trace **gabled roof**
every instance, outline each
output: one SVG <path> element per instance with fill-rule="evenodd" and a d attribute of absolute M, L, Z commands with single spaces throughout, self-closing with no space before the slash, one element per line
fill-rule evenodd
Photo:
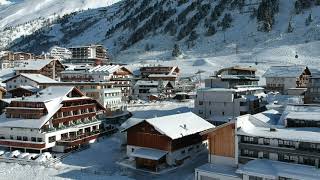
<path fill-rule="evenodd" d="M 51 62 L 54 61 L 56 61 L 56 63 L 60 63 L 61 65 L 60 61 L 52 59 L 43 59 L 39 60 L 30 60 L 22 61 L 22 62 L 19 66 L 14 68 L 14 69 L 19 71 L 20 70 L 40 70 Z"/>
<path fill-rule="evenodd" d="M 22 98 L 17 98 L 7 99 L 3 100 L 8 103 L 11 103 L 12 101 L 35 102 L 43 102 L 45 105 L 46 109 L 48 113 L 40 118 L 41 119 L 34 119 L 12 118 L 7 118 L 4 112 L 0 117 L 0 127 L 8 127 L 29 128 L 38 129 L 42 127 L 62 106 L 62 102 L 67 100 L 76 99 L 74 98 L 70 98 L 66 96 L 73 90 L 79 91 L 77 89 L 73 87 L 61 86 L 53 86 L 40 91 L 40 96 L 38 95 L 34 95 Z M 89 98 L 82 95 L 82 93 L 80 94 L 84 97 L 79 97 L 80 98 L 87 99 Z"/>
<path fill-rule="evenodd" d="M 4 81 L 3 82 L 5 83 L 20 76 L 22 76 L 33 81 L 41 84 L 44 83 L 57 83 L 59 82 L 55 80 L 41 74 L 34 74 L 22 73 L 20 74 L 15 76 L 11 78 Z"/>
<path fill-rule="evenodd" d="M 202 132 L 211 128 L 212 128 L 216 127 L 207 121 L 191 112 L 186 112 L 188 113 L 184 113 L 166 116 L 149 119 L 144 120 L 143 122 L 146 122 L 154 127 L 158 132 L 167 136 L 172 139 L 177 139 L 186 136 Z M 130 126 L 126 128 L 128 129 L 133 126 Z M 138 123 L 139 124 L 142 122 Z"/>
<path fill-rule="evenodd" d="M 123 66 L 117 65 L 106 65 L 100 66 L 102 65 L 97 65 L 99 66 L 96 66 L 90 69 L 89 72 L 106 72 L 110 74 L 112 74 L 117 71 L 121 69 L 123 69 L 131 73 L 132 75 L 132 72 L 128 69 Z"/>
<path fill-rule="evenodd" d="M 309 71 L 308 67 L 307 66 L 299 65 L 293 65 L 291 66 L 272 66 L 267 70 L 263 76 L 264 77 L 290 77 L 294 78 L 295 77 L 299 77 L 304 71 L 305 70 Z"/>

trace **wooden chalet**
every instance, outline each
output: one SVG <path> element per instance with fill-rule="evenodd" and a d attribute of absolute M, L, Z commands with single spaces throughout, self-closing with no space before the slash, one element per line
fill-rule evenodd
<path fill-rule="evenodd" d="M 47 59 L 43 59 L 41 60 L 30 60 L 22 62 L 19 66 L 15 68 L 16 73 L 17 75 L 22 73 L 41 74 L 45 76 L 49 77 L 53 79 L 59 79 L 60 77 L 60 73 L 66 69 L 64 67 L 59 60 Z"/>
<path fill-rule="evenodd" d="M 200 133 L 214 127 L 210 123 L 191 112 L 185 113 L 161 117 L 143 120 L 125 129 L 127 133 L 127 152 L 128 156 L 134 159 L 137 168 L 145 168 L 154 171 L 159 171 L 160 167 L 178 165 L 182 164 L 184 160 L 189 158 L 198 152 L 206 148 L 206 136 L 201 135 Z"/>

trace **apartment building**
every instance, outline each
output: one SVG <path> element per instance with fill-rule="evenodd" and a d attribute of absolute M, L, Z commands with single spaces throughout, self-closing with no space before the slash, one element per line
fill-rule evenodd
<path fill-rule="evenodd" d="M 283 94 L 287 94 L 289 89 L 294 88 L 306 88 L 310 78 L 311 74 L 311 72 L 308 67 L 300 65 L 292 65 L 290 66 L 272 66 L 267 70 L 263 76 L 264 77 L 266 78 L 266 90 L 271 91 L 277 91 Z"/>
<path fill-rule="evenodd" d="M 133 75 L 131 71 L 125 67 L 120 65 L 102 65 L 104 66 L 97 65 L 99 66 L 85 68 L 81 70 L 68 70 L 61 73 L 61 81 L 68 82 L 75 82 L 73 81 L 79 82 L 83 81 L 86 82 L 90 82 L 94 81 L 99 82 L 112 82 L 114 87 L 121 89 L 122 94 L 124 98 L 124 100 L 128 100 L 132 92 L 132 81 Z"/>
<path fill-rule="evenodd" d="M 210 88 L 233 88 L 236 86 L 242 85 L 253 86 L 257 86 L 258 84 L 259 78 L 256 74 L 256 69 L 251 67 L 247 67 L 233 66 L 234 67 L 223 68 L 216 72 L 214 76 L 210 76 L 209 78 L 205 79 L 205 87 Z"/>
<path fill-rule="evenodd" d="M 254 114 L 266 110 L 266 95 L 262 87 L 242 86 L 237 86 L 236 89 L 216 88 L 208 88 L 198 89 L 195 101 L 194 112 L 201 117 L 210 121 L 216 125 L 219 125 L 229 121 L 234 118 L 241 115 L 248 114 Z"/>
<path fill-rule="evenodd" d="M 73 149 L 85 144 L 92 142 L 104 133 L 104 128 L 96 116 L 106 109 L 93 99 L 86 96 L 76 88 L 72 87 L 59 87 L 52 87 L 42 90 L 38 94 L 27 97 L 4 99 L 9 105 L 0 117 L 0 130 L 1 132 L 0 145 L 9 148 L 16 148 L 28 150 L 34 150 L 42 152 L 44 150 L 63 152 Z"/>
<path fill-rule="evenodd" d="M 71 51 L 72 55 L 71 59 L 68 59 L 64 61 L 65 63 L 80 64 L 81 64 L 102 65 L 107 64 L 109 59 L 108 55 L 107 54 L 107 49 L 105 49 L 105 47 L 101 45 L 90 45 L 86 46 L 78 46 L 67 48 Z"/>
<path fill-rule="evenodd" d="M 14 68 L 16 64 L 20 62 L 21 61 L 29 60 L 33 60 L 35 59 L 35 55 L 31 53 L 21 52 L 17 52 L 5 51 L 0 58 L 1 68 L 1 69 Z"/>
<path fill-rule="evenodd" d="M 59 82 L 55 83 L 51 82 L 53 83 L 48 83 L 44 84 L 44 87 L 59 86 L 74 86 L 82 92 L 87 96 L 95 100 L 101 104 L 106 110 L 106 114 L 110 116 L 111 115 L 126 111 L 127 109 L 127 105 L 123 100 L 122 96 L 121 89 L 118 88 L 113 86 L 113 83 L 107 82 Z"/>
<path fill-rule="evenodd" d="M 282 114 L 274 110 L 267 111 L 254 115 L 249 114 L 237 117 L 235 120 L 210 130 L 206 132 L 209 138 L 209 152 L 209 163 L 202 166 L 196 169 L 196 179 L 214 178 L 227 179 L 270 179 L 274 180 L 301 179 L 311 179 L 315 180 L 320 178 L 320 171 L 318 170 L 320 163 L 320 156 L 319 152 L 320 148 L 320 144 L 318 139 L 320 126 L 319 119 L 320 106 L 314 105 L 288 105 L 286 109 Z M 218 170 L 225 167 L 229 170 L 222 172 Z M 221 144 L 223 141 L 228 143 Z"/>
<path fill-rule="evenodd" d="M 66 59 L 70 59 L 72 57 L 72 53 L 69 49 L 61 47 L 55 46 L 54 46 L 50 48 L 49 52 L 50 56 L 54 57 L 56 59 L 62 60 Z"/>
<path fill-rule="evenodd" d="M 151 96 L 158 97 L 155 99 L 167 98 L 172 96 L 174 92 L 174 86 L 172 82 L 173 81 L 152 81 L 138 80 L 135 84 L 133 88 L 133 93 L 132 93 L 134 98 L 145 99 L 150 99 Z"/>

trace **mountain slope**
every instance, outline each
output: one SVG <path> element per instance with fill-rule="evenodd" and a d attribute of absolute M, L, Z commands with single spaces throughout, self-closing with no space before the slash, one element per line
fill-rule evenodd
<path fill-rule="evenodd" d="M 102 43 L 121 61 L 150 59 L 170 59 L 173 45 L 178 44 L 187 58 L 191 55 L 214 56 L 229 53 L 249 52 L 253 49 L 284 46 L 316 41 L 320 40 L 320 7 L 317 0 L 219 0 L 215 1 L 207 0 L 178 0 L 126 0 L 105 8 L 94 9 L 70 14 L 51 22 L 46 22 L 41 29 L 29 36 L 18 39 L 11 44 L 10 48 L 17 50 L 26 50 L 38 52 L 45 51 L 53 45 L 68 46 L 93 43 Z"/>
<path fill-rule="evenodd" d="M 0 49 L 6 46 L 17 38 L 25 36 L 33 33 L 37 30 L 51 23 L 56 19 L 63 15 L 72 13 L 76 11 L 88 10 L 89 9 L 108 6 L 118 2 L 119 0 L 56 0 L 10 0 L 12 1 L 0 0 L 0 7 Z"/>

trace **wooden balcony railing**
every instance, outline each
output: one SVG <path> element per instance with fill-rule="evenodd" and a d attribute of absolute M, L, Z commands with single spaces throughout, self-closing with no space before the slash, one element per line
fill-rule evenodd
<path fill-rule="evenodd" d="M 12 147 L 23 148 L 40 149 L 45 148 L 45 142 L 34 142 L 28 141 L 12 140 L 0 139 L 0 145 L 3 146 Z"/>
<path fill-rule="evenodd" d="M 96 116 L 96 112 L 89 112 L 91 113 L 87 113 L 78 115 L 69 116 L 65 117 L 57 118 L 53 120 L 53 124 L 65 123 L 66 122 L 75 121 L 75 120 L 87 118 L 94 117 Z"/>

